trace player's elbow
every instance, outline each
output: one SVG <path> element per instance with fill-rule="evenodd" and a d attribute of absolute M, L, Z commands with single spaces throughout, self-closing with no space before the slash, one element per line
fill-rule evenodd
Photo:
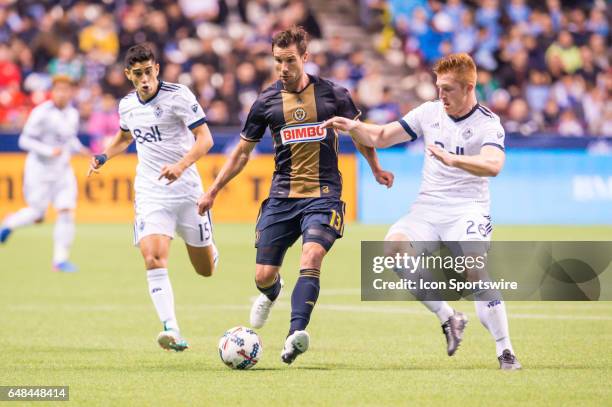
<path fill-rule="evenodd" d="M 499 164 L 495 164 L 490 167 L 487 176 L 491 177 L 495 177 L 500 174 L 501 171 L 503 166 L 500 162 Z"/>
<path fill-rule="evenodd" d="M 28 151 L 29 150 L 29 146 L 25 137 L 23 135 L 19 137 L 18 142 L 18 147 L 22 150 Z"/>

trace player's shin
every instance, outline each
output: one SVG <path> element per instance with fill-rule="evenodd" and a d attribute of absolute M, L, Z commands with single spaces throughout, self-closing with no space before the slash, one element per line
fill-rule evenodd
<path fill-rule="evenodd" d="M 68 261 L 70 249 L 74 240 L 75 234 L 74 214 L 70 211 L 60 211 L 58 214 L 54 229 L 54 242 L 53 263 L 57 265 Z"/>
<path fill-rule="evenodd" d="M 438 317 L 441 324 L 445 323 L 454 314 L 454 310 L 449 305 L 446 301 L 442 300 L 440 293 L 436 290 L 431 289 L 427 290 L 418 288 L 409 291 L 418 300 L 428 309 Z M 401 269 L 396 269 L 395 271 L 399 278 L 417 282 L 417 287 L 423 286 L 423 284 L 419 284 L 419 280 L 428 282 L 433 281 L 430 274 L 426 269 L 419 267 L 414 273 Z"/>
<path fill-rule="evenodd" d="M 168 270 L 164 268 L 159 268 L 155 269 L 147 270 L 147 277 L 150 296 L 154 305 L 160 320 L 164 325 L 164 330 L 173 330 L 179 333 L 179 327 L 176 318 L 175 312 L 173 291 L 168 274 Z"/>
<path fill-rule="evenodd" d="M 44 210 L 42 211 L 29 207 L 25 207 L 14 213 L 8 216 L 4 221 L 2 226 L 9 229 L 13 229 L 25 226 L 31 225 L 43 218 L 44 214 Z"/>
<path fill-rule="evenodd" d="M 296 331 L 301 331 L 305 329 L 309 322 L 311 314 L 318 298 L 320 286 L 320 270 L 311 268 L 300 270 L 300 275 L 294 288 L 291 299 L 291 321 L 289 335 Z"/>
<path fill-rule="evenodd" d="M 281 291 L 282 286 L 281 283 L 281 279 L 280 274 L 276 274 L 274 282 L 270 285 L 266 287 L 262 287 L 256 284 L 258 290 L 268 298 L 273 303 L 278 297 Z"/>
<path fill-rule="evenodd" d="M 505 304 L 498 292 L 482 291 L 474 294 L 474 302 L 477 314 L 482 324 L 492 335 L 496 343 L 496 348 L 497 356 L 502 355 L 503 351 L 507 348 L 513 355 L 514 353 L 510 340 L 508 323 Z"/>

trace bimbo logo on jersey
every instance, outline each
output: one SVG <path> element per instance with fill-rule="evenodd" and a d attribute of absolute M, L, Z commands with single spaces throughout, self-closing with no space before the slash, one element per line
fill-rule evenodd
<path fill-rule="evenodd" d="M 280 132 L 282 145 L 285 145 L 294 143 L 311 142 L 323 140 L 326 136 L 327 131 L 320 126 L 322 122 L 311 123 L 287 126 L 283 127 Z"/>

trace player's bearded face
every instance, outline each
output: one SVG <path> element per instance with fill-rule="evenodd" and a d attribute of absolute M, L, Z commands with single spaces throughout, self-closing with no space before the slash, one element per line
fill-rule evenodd
<path fill-rule="evenodd" d="M 126 75 L 136 89 L 140 96 L 144 96 L 145 97 L 153 95 L 157 89 L 158 85 L 159 64 L 157 64 L 152 61 L 145 61 L 136 63 L 124 71 Z"/>
<path fill-rule="evenodd" d="M 286 48 L 274 47 L 273 53 L 275 70 L 284 87 L 290 90 L 298 85 L 304 71 L 304 65 L 309 54 L 306 52 L 302 55 L 300 55 L 296 45 L 293 44 Z"/>
<path fill-rule="evenodd" d="M 443 102 L 446 113 L 452 116 L 460 116 L 462 111 L 469 107 L 470 101 L 470 94 L 473 88 L 472 86 L 463 84 L 456 79 L 454 73 L 446 73 L 438 76 L 436 83 L 439 93 L 439 99 Z"/>

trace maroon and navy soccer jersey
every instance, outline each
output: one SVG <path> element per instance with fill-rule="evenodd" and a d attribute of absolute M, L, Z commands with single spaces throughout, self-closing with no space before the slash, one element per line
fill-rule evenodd
<path fill-rule="evenodd" d="M 275 168 L 270 193 L 270 198 L 289 198 L 340 197 L 342 188 L 342 180 L 338 165 L 338 134 L 332 129 L 324 129 L 319 126 L 330 117 L 339 116 L 354 119 L 360 115 L 347 90 L 327 80 L 309 75 L 309 84 L 300 92 L 290 92 L 283 89 L 282 82 L 278 81 L 261 93 L 251 108 L 240 137 L 248 141 L 257 142 L 261 140 L 267 127 L 270 128 L 275 150 Z"/>

